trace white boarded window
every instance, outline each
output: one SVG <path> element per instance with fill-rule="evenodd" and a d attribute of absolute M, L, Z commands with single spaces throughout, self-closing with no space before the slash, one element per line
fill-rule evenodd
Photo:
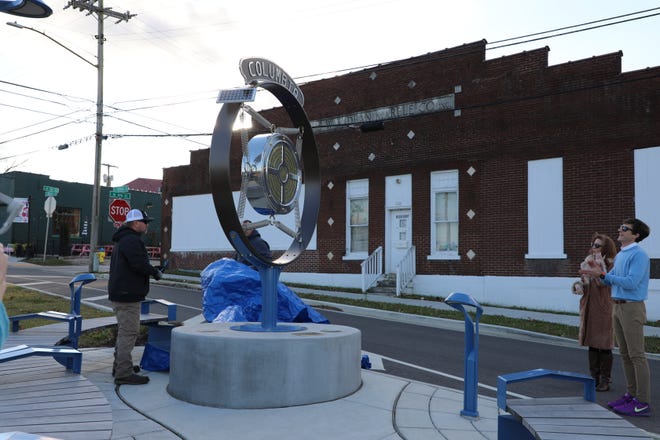
<path fill-rule="evenodd" d="M 198 195 L 172 197 L 172 215 L 171 252 L 233 252 L 234 248 L 226 237 L 218 219 L 211 193 Z M 275 227 L 270 226 L 259 229 L 260 235 L 269 243 L 271 250 L 284 250 L 290 248 L 292 238 Z M 277 220 L 281 222 L 290 229 L 296 230 L 295 214 L 293 212 L 286 215 L 277 216 Z M 245 218 L 254 221 L 261 221 L 264 217 L 256 212 L 249 203 L 245 203 Z M 316 249 L 316 241 L 317 233 L 315 229 L 307 247 L 308 251 Z M 236 191 L 233 195 L 235 207 L 238 203 L 240 192 Z M 305 188 L 303 184 L 299 201 L 304 201 L 304 194 Z M 301 212 L 305 204 L 301 203 Z"/>
<path fill-rule="evenodd" d="M 563 197 L 563 158 L 553 158 L 528 162 L 528 252 L 525 258 L 532 259 L 551 259 L 566 258 L 564 251 L 564 226 Z"/>
<path fill-rule="evenodd" d="M 346 222 L 347 227 L 346 236 L 346 252 L 347 256 L 362 258 L 366 258 L 368 251 L 369 204 L 369 183 L 368 179 L 347 181 L 346 194 L 346 213 L 347 217 Z"/>
<path fill-rule="evenodd" d="M 456 258 L 458 254 L 459 228 L 458 214 L 459 210 L 458 203 L 458 170 L 450 170 L 446 171 L 431 172 L 431 247 L 430 258 Z"/>
<path fill-rule="evenodd" d="M 660 168 L 660 147 L 654 147 L 652 148 L 638 149 L 634 151 L 635 207 L 635 217 L 645 222 L 651 228 L 651 234 L 641 242 L 641 246 L 646 250 L 650 258 L 660 258 L 660 204 L 658 196 L 658 188 L 660 188 L 660 173 L 657 172 Z"/>

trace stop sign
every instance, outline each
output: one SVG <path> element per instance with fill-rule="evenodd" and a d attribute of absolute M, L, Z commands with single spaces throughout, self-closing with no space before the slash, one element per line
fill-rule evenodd
<path fill-rule="evenodd" d="M 109 206 L 109 215 L 114 222 L 119 224 L 124 222 L 126 218 L 127 212 L 131 209 L 129 204 L 126 200 L 120 199 L 114 199 Z"/>

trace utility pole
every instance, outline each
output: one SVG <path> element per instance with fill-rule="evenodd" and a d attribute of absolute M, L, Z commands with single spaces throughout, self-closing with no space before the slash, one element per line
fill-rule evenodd
<path fill-rule="evenodd" d="M 107 16 L 117 19 L 116 23 L 127 21 L 137 14 L 119 13 L 103 6 L 103 0 L 70 0 L 65 8 L 72 7 L 95 17 L 98 25 L 97 42 L 97 111 L 96 118 L 94 183 L 93 190 L 91 231 L 90 242 L 90 257 L 88 271 L 93 272 L 98 269 L 98 263 L 96 250 L 98 246 L 100 222 L 100 181 L 103 132 L 103 73 L 104 59 L 103 54 L 105 37 L 104 36 L 104 21 Z"/>
<path fill-rule="evenodd" d="M 113 179 L 113 176 L 110 175 L 110 167 L 117 168 L 119 167 L 110 164 L 104 163 L 100 164 L 107 167 L 107 173 L 108 174 L 104 175 L 104 180 L 106 181 L 106 185 L 107 187 L 111 187 L 111 183 Z"/>

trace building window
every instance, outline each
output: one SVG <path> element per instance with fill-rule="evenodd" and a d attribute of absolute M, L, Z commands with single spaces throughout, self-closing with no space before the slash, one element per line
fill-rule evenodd
<path fill-rule="evenodd" d="M 459 228 L 458 215 L 459 210 L 458 203 L 458 170 L 450 170 L 446 171 L 431 172 L 431 243 L 430 258 L 447 259 L 453 259 L 458 258 Z"/>
<path fill-rule="evenodd" d="M 346 253 L 346 257 L 364 259 L 368 254 L 368 238 L 369 216 L 369 183 L 368 179 L 347 181 L 346 197 L 347 205 L 347 210 Z"/>
<path fill-rule="evenodd" d="M 80 236 L 80 229 L 81 209 L 77 208 L 57 207 L 53 217 L 53 235 L 61 236 L 65 236 L 77 238 Z"/>
<path fill-rule="evenodd" d="M 563 158 L 552 158 L 550 159 L 528 161 L 528 252 L 525 257 L 529 259 L 561 259 L 566 258 L 563 247 L 564 243 L 563 178 Z"/>

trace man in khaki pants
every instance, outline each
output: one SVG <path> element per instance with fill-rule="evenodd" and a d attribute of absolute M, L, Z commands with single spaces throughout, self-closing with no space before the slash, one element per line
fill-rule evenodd
<path fill-rule="evenodd" d="M 601 272 L 601 268 L 593 266 L 580 272 L 600 277 L 603 283 L 612 287 L 612 298 L 614 302 L 613 327 L 623 364 L 627 385 L 627 391 L 620 399 L 607 403 L 609 407 L 619 414 L 630 416 L 650 416 L 650 371 L 645 354 L 644 325 L 646 321 L 646 310 L 644 301 L 648 298 L 648 287 L 650 276 L 650 260 L 648 254 L 637 244 L 650 235 L 650 228 L 638 218 L 623 220 L 618 229 L 618 240 L 621 245 L 621 251 L 616 255 L 613 268 L 607 273 Z"/>
<path fill-rule="evenodd" d="M 135 373 L 131 353 L 135 345 L 139 333 L 140 323 L 140 304 L 146 297 L 149 291 L 149 276 L 160 279 L 162 275 L 158 269 L 150 264 L 148 255 L 145 245 L 141 239 L 141 235 L 146 233 L 150 219 L 144 211 L 133 209 L 127 213 L 125 223 L 115 233 L 112 238 L 114 245 L 111 260 L 108 287 L 109 299 L 116 315 L 118 328 L 114 355 L 113 374 L 117 385 L 125 384 L 134 385 L 147 384 L 150 378 Z"/>

